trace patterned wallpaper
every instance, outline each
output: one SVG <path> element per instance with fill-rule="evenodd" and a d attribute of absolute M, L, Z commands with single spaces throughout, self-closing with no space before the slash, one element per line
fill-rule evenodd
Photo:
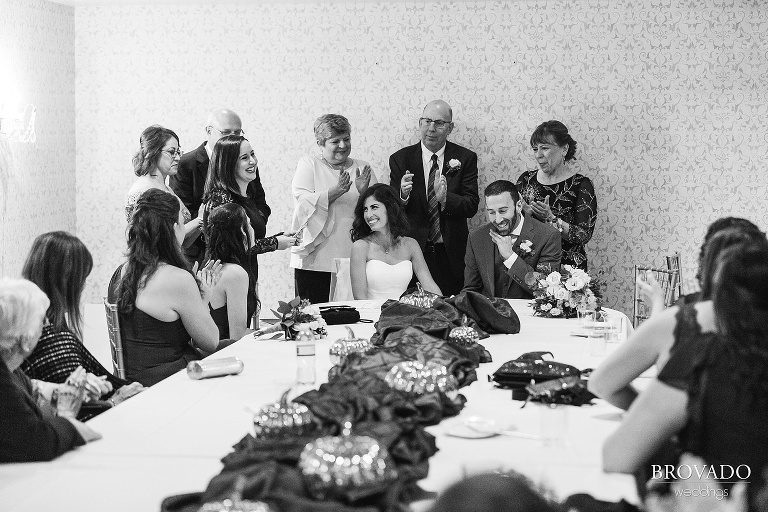
<path fill-rule="evenodd" d="M 289 227 L 292 208 L 289 184 L 299 156 L 313 150 L 312 122 L 322 113 L 337 112 L 348 116 L 353 128 L 353 156 L 370 161 L 380 179 L 388 177 L 387 158 L 393 151 L 417 140 L 417 119 L 425 102 L 441 97 L 453 105 L 456 128 L 451 139 L 479 153 L 480 187 L 498 178 L 514 179 L 534 163 L 527 140 L 534 127 L 548 118 L 564 121 L 579 144 L 575 169 L 594 180 L 600 209 L 595 235 L 587 247 L 591 269 L 601 269 L 608 276 L 608 303 L 631 314 L 632 264 L 662 264 L 664 254 L 681 251 L 687 290 L 692 291 L 698 246 L 708 223 L 723 215 L 741 215 L 768 227 L 768 182 L 762 174 L 768 151 L 768 12 L 758 0 L 548 0 L 522 0 L 502 2 L 365 2 L 279 3 L 264 5 L 78 7 L 75 13 L 77 153 L 77 231 L 96 255 L 95 278 L 90 279 L 89 300 L 99 300 L 124 248 L 123 195 L 133 181 L 130 160 L 142 128 L 155 122 L 178 131 L 183 148 L 192 149 L 202 142 L 206 111 L 223 105 L 239 112 L 259 158 L 268 201 L 274 210 L 268 227 L 272 233 Z M 261 297 L 267 307 L 293 295 L 293 283 L 286 253 L 273 253 L 261 257 Z"/>
<path fill-rule="evenodd" d="M 6 140 L 0 133 L 0 276 L 18 276 L 35 235 L 52 230 L 66 230 L 75 233 L 75 89 L 74 8 L 39 0 L 0 0 L 0 111 L 5 103 L 15 111 L 30 103 L 36 105 L 36 144 L 24 144 Z"/>

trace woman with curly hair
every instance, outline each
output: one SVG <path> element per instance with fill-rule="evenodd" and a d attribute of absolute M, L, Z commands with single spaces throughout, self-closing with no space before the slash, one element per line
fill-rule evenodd
<path fill-rule="evenodd" d="M 432 277 L 416 239 L 404 236 L 408 229 L 408 222 L 395 189 L 385 184 L 373 184 L 361 194 L 354 211 L 355 215 L 351 231 L 351 237 L 353 241 L 350 264 L 350 270 L 354 299 L 397 299 L 405 292 L 414 274 L 425 290 L 442 296 L 442 292 Z"/>
<path fill-rule="evenodd" d="M 63 383 L 81 366 L 88 374 L 86 385 L 90 395 L 105 400 L 107 406 L 114 406 L 143 389 L 140 384 L 128 382 L 113 375 L 99 363 L 83 344 L 82 339 L 81 295 L 87 278 L 93 268 L 93 259 L 87 247 L 75 236 L 63 231 L 55 231 L 40 235 L 35 239 L 22 271 L 22 276 L 40 287 L 51 300 L 46 316 L 48 322 L 43 328 L 42 334 L 34 350 L 26 358 L 21 367 L 29 378 L 59 384 Z"/>
<path fill-rule="evenodd" d="M 518 178 L 517 187 L 521 196 L 526 201 L 525 213 L 543 222 L 548 222 L 560 231 L 562 240 L 562 266 L 567 264 L 587 271 L 587 260 L 585 246 L 592 236 L 597 216 L 597 202 L 594 187 L 590 179 L 571 170 L 566 164 L 575 158 L 576 142 L 571 136 L 563 123 L 555 120 L 550 120 L 539 125 L 531 135 L 530 142 L 538 168 L 525 172 Z"/>
<path fill-rule="evenodd" d="M 150 386 L 186 367 L 188 362 L 213 352 L 219 348 L 218 330 L 208 311 L 209 293 L 220 277 L 220 262 L 210 262 L 195 275 L 196 265 L 192 270 L 181 251 L 181 242 L 184 238 L 184 224 L 179 201 L 175 196 L 156 189 L 149 189 L 138 198 L 127 236 L 127 262 L 116 270 L 110 283 L 109 297 L 118 307 L 127 378 Z"/>
<path fill-rule="evenodd" d="M 187 247 L 195 241 L 200 233 L 202 217 L 198 215 L 194 220 L 188 210 L 167 184 L 167 178 L 176 174 L 182 151 L 179 146 L 179 139 L 175 132 L 167 128 L 157 125 L 152 125 L 144 130 L 140 137 L 140 147 L 133 158 L 134 172 L 138 177 L 126 195 L 125 208 L 126 219 L 130 222 L 137 201 L 143 192 L 151 188 L 158 189 L 171 194 L 179 200 L 185 228 L 183 245 Z"/>
<path fill-rule="evenodd" d="M 241 135 L 228 135 L 223 137 L 215 144 L 211 159 L 203 197 L 204 209 L 204 230 L 207 223 L 207 218 L 214 209 L 222 205 L 232 203 L 239 205 L 245 210 L 254 234 L 247 262 L 248 270 L 253 274 L 254 280 L 258 281 L 258 269 L 257 254 L 287 249 L 298 244 L 299 239 L 294 233 L 282 234 L 266 237 L 267 215 L 258 207 L 263 202 L 253 195 L 253 189 L 247 186 L 259 176 L 258 161 L 250 142 Z"/>
<path fill-rule="evenodd" d="M 248 328 L 249 320 L 257 309 L 259 301 L 255 291 L 255 281 L 247 266 L 247 254 L 254 240 L 253 229 L 243 208 L 235 203 L 227 203 L 212 210 L 207 218 L 205 234 L 207 241 L 206 260 L 220 260 L 222 264 L 222 273 L 221 278 L 211 291 L 209 298 L 209 307 L 213 318 L 219 330 L 219 339 L 239 339 L 252 331 Z"/>
<path fill-rule="evenodd" d="M 678 432 L 683 450 L 701 458 L 721 476 L 721 483 L 729 489 L 736 479 L 750 481 L 749 494 L 753 496 L 765 481 L 762 470 L 768 463 L 768 364 L 768 247 L 764 242 L 747 241 L 725 249 L 717 258 L 711 299 L 680 307 L 682 314 L 673 316 L 672 308 L 653 317 L 647 321 L 666 325 L 668 332 L 674 328 L 685 334 L 672 350 L 668 361 L 657 377 L 633 403 L 619 429 L 606 441 L 603 451 L 603 464 L 606 472 L 636 472 L 668 438 Z M 721 475 L 721 467 L 742 468 L 738 475 Z"/>

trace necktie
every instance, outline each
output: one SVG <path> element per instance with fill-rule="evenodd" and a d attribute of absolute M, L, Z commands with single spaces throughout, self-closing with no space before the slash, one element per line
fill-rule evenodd
<path fill-rule="evenodd" d="M 438 158 L 436 154 L 433 154 L 431 158 L 432 163 L 429 175 L 428 200 L 429 216 L 429 241 L 436 244 L 440 238 L 440 227 L 439 204 L 435 192 L 435 182 L 437 178 L 438 170 Z"/>

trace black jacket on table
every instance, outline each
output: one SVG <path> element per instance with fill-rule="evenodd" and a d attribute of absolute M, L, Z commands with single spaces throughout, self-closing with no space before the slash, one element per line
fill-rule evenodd
<path fill-rule="evenodd" d="M 19 368 L 12 373 L 4 362 L 0 359 L 0 463 L 19 462 L 49 461 L 85 442 L 71 423 L 64 418 L 56 417 L 42 410 L 37 404 L 34 398 L 31 382 Z"/>
<path fill-rule="evenodd" d="M 464 257 L 468 234 L 467 221 L 477 213 L 479 201 L 478 184 L 477 155 L 470 150 L 447 140 L 441 172 L 446 178 L 447 186 L 446 202 L 440 213 L 440 225 L 441 233 L 452 271 L 462 275 L 464 266 Z M 423 250 L 429 234 L 429 217 L 427 193 L 423 166 L 421 141 L 414 145 L 403 148 L 391 155 L 389 161 L 390 171 L 390 183 L 398 192 L 402 176 L 409 170 L 413 175 L 413 186 L 407 203 L 404 208 L 410 223 L 409 236 L 415 239 Z M 459 160 L 460 166 L 459 170 L 450 171 L 447 164 L 453 159 Z"/>
<path fill-rule="evenodd" d="M 169 178 L 169 185 L 189 210 L 193 218 L 196 218 L 202 201 L 206 181 L 208 173 L 209 159 L 205 146 L 205 141 L 193 151 L 184 154 L 180 160 L 177 174 Z M 257 177 L 248 185 L 248 195 L 263 215 L 265 223 L 271 213 L 271 209 L 266 203 L 264 190 L 257 169 Z M 206 244 L 204 239 L 201 235 L 185 252 L 191 259 L 201 260 L 204 256 Z"/>

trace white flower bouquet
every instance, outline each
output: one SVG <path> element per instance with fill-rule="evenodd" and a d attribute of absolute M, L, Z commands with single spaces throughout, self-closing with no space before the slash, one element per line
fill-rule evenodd
<path fill-rule="evenodd" d="M 533 315 L 554 318 L 569 318 L 577 316 L 577 310 L 582 308 L 600 310 L 602 295 L 602 280 L 591 277 L 586 271 L 567 265 L 563 265 L 560 272 L 554 271 L 547 275 L 537 272 L 530 272 L 526 277 L 526 283 L 533 289 L 534 298 L 529 305 L 535 310 Z"/>

